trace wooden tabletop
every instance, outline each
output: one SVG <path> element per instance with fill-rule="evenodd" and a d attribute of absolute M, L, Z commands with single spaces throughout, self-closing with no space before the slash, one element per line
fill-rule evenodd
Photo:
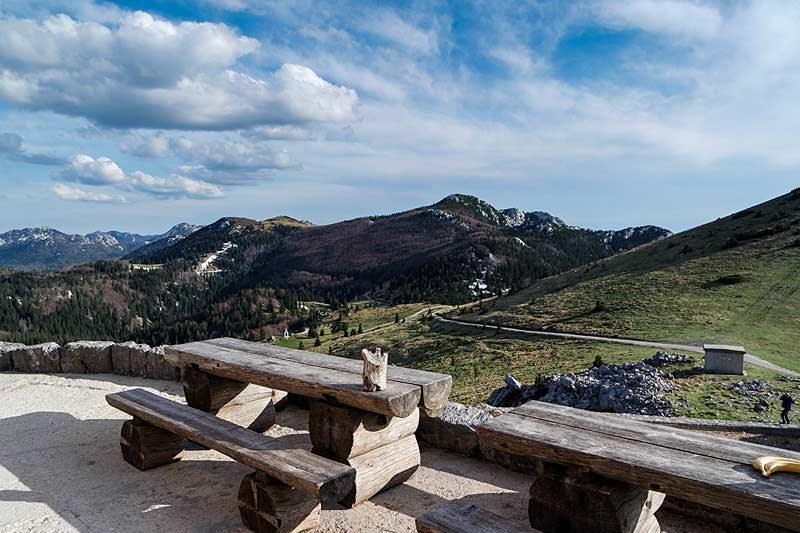
<path fill-rule="evenodd" d="M 800 453 L 713 436 L 697 432 L 654 425 L 643 422 L 536 401 L 532 401 L 509 412 L 486 422 L 477 428 L 482 447 L 488 446 L 514 454 L 533 457 L 548 462 L 586 467 L 598 475 L 657 491 L 787 528 L 794 531 L 800 531 L 800 474 L 777 473 L 767 480 L 751 466 L 756 457 L 768 455 L 800 459 Z"/>
<path fill-rule="evenodd" d="M 165 360 L 177 367 L 196 365 L 202 370 L 226 378 L 257 384 L 311 398 L 326 400 L 380 414 L 402 417 L 409 416 L 418 406 L 431 416 L 437 416 L 444 407 L 451 388 L 452 378 L 448 375 L 392 366 L 387 371 L 387 390 L 375 392 L 363 392 L 362 387 L 362 361 L 305 351 L 289 349 L 273 345 L 227 338 L 204 341 L 165 347 Z"/>

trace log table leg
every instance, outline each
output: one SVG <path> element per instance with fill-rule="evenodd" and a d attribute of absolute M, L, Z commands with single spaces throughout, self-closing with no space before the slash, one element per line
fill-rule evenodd
<path fill-rule="evenodd" d="M 309 431 L 314 453 L 352 466 L 356 471 L 355 486 L 340 503 L 348 508 L 367 500 L 379 492 L 403 482 L 412 476 L 422 462 L 415 434 L 419 421 L 419 409 L 406 418 L 390 417 L 350 408 L 336 406 L 322 402 L 312 402 L 309 419 Z"/>
<path fill-rule="evenodd" d="M 556 465 L 545 465 L 533 482 L 530 490 L 529 517 L 531 526 L 544 532 L 573 533 L 591 531 L 599 533 L 660 533 L 660 526 L 655 516 L 666 495 L 594 475 L 583 469 L 560 467 Z"/>
<path fill-rule="evenodd" d="M 151 425 L 137 418 L 123 422 L 120 443 L 124 460 L 140 470 L 146 470 L 178 461 L 182 459 L 185 445 L 185 439 L 165 430 Z"/>
<path fill-rule="evenodd" d="M 317 498 L 297 490 L 259 471 L 246 476 L 241 483 L 238 495 L 238 505 L 244 526 L 253 531 L 260 533 L 285 533 L 315 530 L 319 525 L 321 505 Z"/>
<path fill-rule="evenodd" d="M 267 388 L 219 377 L 189 366 L 184 369 L 183 378 L 183 385 L 185 397 L 189 406 L 208 412 L 226 420 L 260 433 L 264 432 L 274 425 L 276 420 L 276 413 L 272 399 L 273 391 Z"/>

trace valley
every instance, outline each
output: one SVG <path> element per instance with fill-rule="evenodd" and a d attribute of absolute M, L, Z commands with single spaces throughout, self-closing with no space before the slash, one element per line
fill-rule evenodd
<path fill-rule="evenodd" d="M 356 357 L 364 346 L 382 345 L 395 363 L 454 375 L 454 399 L 470 403 L 484 401 L 509 373 L 522 383 L 533 383 L 546 375 L 587 370 L 598 360 L 606 364 L 634 363 L 651 357 L 658 347 L 621 345 L 589 339 L 533 337 L 507 328 L 535 329 L 547 332 L 637 339 L 669 348 L 713 342 L 742 344 L 764 360 L 796 371 L 800 366 L 792 348 L 796 342 L 799 300 L 796 289 L 800 193 L 793 193 L 677 235 L 651 225 L 611 232 L 576 228 L 547 213 L 499 210 L 474 197 L 453 194 L 435 204 L 391 215 L 362 218 L 321 226 L 283 216 L 261 221 L 227 217 L 172 241 L 144 244 L 120 259 L 103 260 L 50 273 L 14 272 L 0 276 L 0 339 L 30 343 L 51 340 L 101 339 L 134 340 L 155 345 L 226 336 L 276 343 L 288 347 Z M 757 399 L 731 392 L 736 382 L 764 382 L 763 396 L 795 387 L 772 370 L 748 365 L 746 377 L 704 376 L 676 367 L 662 370 L 677 377 L 670 397 L 679 415 L 761 421 L 776 417 L 774 409 L 753 410 Z"/>

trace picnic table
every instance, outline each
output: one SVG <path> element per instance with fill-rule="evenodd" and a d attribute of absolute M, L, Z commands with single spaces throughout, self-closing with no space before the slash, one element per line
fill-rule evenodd
<path fill-rule="evenodd" d="M 355 506 L 383 490 L 407 480 L 420 466 L 420 453 L 415 434 L 422 410 L 427 416 L 438 416 L 445 407 L 453 379 L 447 375 L 393 366 L 387 368 L 387 388 L 373 392 L 364 392 L 361 361 L 229 338 L 222 338 L 165 347 L 165 360 L 182 370 L 186 407 L 137 389 L 107 396 L 109 403 L 135 417 L 124 425 L 121 440 L 124 458 L 139 469 L 153 468 L 181 458 L 184 438 L 217 450 L 257 470 L 243 480 L 238 499 L 244 525 L 256 531 L 292 531 L 313 528 L 318 523 L 320 498 L 329 497 L 346 506 Z M 309 399 L 309 432 L 313 451 L 279 449 L 276 440 L 261 434 L 275 423 L 274 391 L 280 391 Z"/>
<path fill-rule="evenodd" d="M 664 500 L 665 494 L 709 508 L 725 511 L 769 526 L 759 530 L 776 531 L 782 530 L 800 531 L 800 478 L 797 474 L 777 473 L 767 480 L 751 466 L 754 458 L 766 455 L 800 459 L 800 453 L 708 435 L 703 433 L 655 425 L 533 400 L 477 427 L 482 450 L 486 456 L 498 456 L 506 464 L 519 464 L 533 470 L 536 476 L 530 490 L 529 517 L 532 526 L 543 531 L 656 532 L 661 530 L 654 515 Z"/>

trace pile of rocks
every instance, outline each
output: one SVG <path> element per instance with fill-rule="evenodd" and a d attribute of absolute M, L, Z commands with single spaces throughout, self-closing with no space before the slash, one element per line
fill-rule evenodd
<path fill-rule="evenodd" d="M 117 343 L 109 341 L 77 341 L 62 346 L 52 342 L 28 346 L 16 343 L 0 342 L 0 371 L 14 371 L 30 373 L 107 373 L 166 380 L 180 380 L 180 371 L 164 361 L 164 346 L 154 347 L 133 342 Z"/>
<path fill-rule="evenodd" d="M 675 416 L 675 408 L 665 394 L 674 391 L 674 384 L 671 378 L 661 373 L 658 369 L 643 362 L 632 364 L 604 365 L 578 373 L 554 374 L 542 378 L 538 384 L 522 385 L 511 376 L 506 376 L 506 385 L 494 391 L 487 401 L 489 405 L 500 407 L 514 407 L 533 399 L 587 410 L 607 412 L 642 414 L 661 416 Z"/>
<path fill-rule="evenodd" d="M 693 357 L 678 353 L 674 353 L 670 354 L 666 352 L 659 351 L 652 357 L 643 361 L 646 364 L 658 368 L 668 365 L 677 365 L 692 364 L 696 361 Z"/>
<path fill-rule="evenodd" d="M 740 397 L 737 403 L 747 405 L 751 405 L 754 412 L 760 413 L 768 410 L 773 399 L 777 398 L 779 394 L 775 392 L 769 383 L 756 379 L 748 381 L 740 380 L 734 383 L 724 385 L 727 389 L 732 391 Z"/>
<path fill-rule="evenodd" d="M 503 410 L 482 404 L 475 406 L 468 406 L 453 402 L 448 402 L 443 411 L 438 417 L 421 416 L 419 426 L 416 434 L 422 441 L 436 448 L 450 450 L 467 456 L 480 457 L 479 439 L 475 427 L 492 417 L 503 414 Z"/>

